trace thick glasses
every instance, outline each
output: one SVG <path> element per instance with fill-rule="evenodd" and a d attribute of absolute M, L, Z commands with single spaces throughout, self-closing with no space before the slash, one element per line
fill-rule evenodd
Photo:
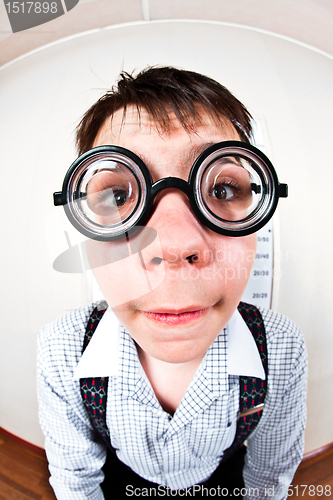
<path fill-rule="evenodd" d="M 171 188 L 180 190 L 188 197 L 193 211 L 200 222 L 217 233 L 230 236 L 243 236 L 256 232 L 268 222 L 275 210 L 280 197 L 287 197 L 287 185 L 279 183 L 275 170 L 268 158 L 259 150 L 253 146 L 237 141 L 226 141 L 214 145 L 206 149 L 193 164 L 187 181 L 174 177 L 166 177 L 153 183 L 149 170 L 140 158 L 129 150 L 116 146 L 103 146 L 91 149 L 79 157 L 69 169 L 64 179 L 62 191 L 54 193 L 54 205 L 63 205 L 68 219 L 81 233 L 90 238 L 101 241 L 110 241 L 120 238 L 134 229 L 145 224 L 150 215 L 154 199 L 162 190 Z"/>

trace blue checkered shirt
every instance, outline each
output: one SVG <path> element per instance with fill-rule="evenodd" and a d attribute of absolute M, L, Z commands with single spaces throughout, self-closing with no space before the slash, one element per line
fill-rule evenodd
<path fill-rule="evenodd" d="M 99 367 L 107 360 L 114 368 L 109 374 L 107 409 L 107 423 L 113 447 L 117 449 L 118 457 L 138 474 L 152 482 L 167 486 L 172 490 L 185 488 L 208 479 L 218 465 L 223 453 L 232 443 L 235 435 L 239 405 L 239 375 L 256 375 L 252 373 L 237 373 L 229 366 L 237 364 L 237 356 L 228 356 L 228 342 L 231 351 L 230 332 L 227 327 L 222 330 L 208 350 L 177 410 L 172 417 L 162 409 L 139 362 L 135 345 L 129 334 L 121 327 L 111 342 L 116 342 L 111 350 L 97 345 L 99 325 L 91 342 L 90 357 L 93 353 Z M 89 345 L 81 359 L 83 339 L 86 326 L 94 305 L 89 305 L 64 316 L 42 330 L 39 337 L 38 356 L 38 386 L 40 422 L 46 438 L 45 444 L 51 475 L 50 481 L 58 500 L 100 500 L 104 499 L 100 484 L 103 479 L 102 467 L 105 461 L 107 452 L 104 445 L 96 441 L 93 428 L 81 398 L 79 381 L 80 365 L 86 376 L 104 376 L 106 373 L 89 373 Z M 302 457 L 305 421 L 306 369 L 306 353 L 301 332 L 290 320 L 271 311 L 261 310 L 265 325 L 268 351 L 268 386 L 262 418 L 247 442 L 247 452 L 243 474 L 247 498 L 286 498 L 289 484 Z M 254 364 L 254 370 L 258 370 L 258 364 Z"/>

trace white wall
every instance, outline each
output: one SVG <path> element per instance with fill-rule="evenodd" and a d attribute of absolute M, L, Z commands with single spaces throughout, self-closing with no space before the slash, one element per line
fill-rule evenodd
<path fill-rule="evenodd" d="M 333 342 L 330 313 L 332 293 L 333 273 L 331 264 L 332 242 L 331 204 L 332 160 L 330 149 L 333 127 L 329 111 L 332 107 L 333 69 L 332 58 L 286 39 L 237 26 L 196 21 L 133 23 L 99 30 L 52 45 L 3 67 L 0 72 L 1 94 L 0 98 L 1 216 L 1 332 L 0 375 L 5 393 L 1 396 L 0 425 L 15 434 L 38 445 L 43 445 L 43 437 L 38 425 L 35 389 L 35 362 L 37 333 L 42 326 L 64 312 L 90 300 L 90 289 L 82 276 L 60 274 L 53 271 L 49 258 L 44 226 L 52 210 L 52 192 L 61 189 L 63 177 L 75 155 L 73 144 L 73 130 L 83 112 L 114 82 L 120 70 L 140 69 L 149 64 L 170 64 L 205 73 L 220 81 L 236 94 L 264 124 L 266 150 L 276 167 L 281 181 L 289 183 L 291 197 L 282 201 L 275 223 L 280 242 L 277 247 L 276 262 L 280 270 L 275 283 L 273 307 L 298 322 L 304 332 L 309 353 L 309 384 L 306 450 L 313 450 L 333 440 L 331 421 L 333 401 L 329 396 L 333 366 L 332 362 Z"/>

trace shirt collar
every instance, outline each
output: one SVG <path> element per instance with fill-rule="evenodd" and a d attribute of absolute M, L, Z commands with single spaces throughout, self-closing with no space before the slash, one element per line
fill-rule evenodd
<path fill-rule="evenodd" d="M 119 351 L 120 324 L 112 309 L 108 308 L 105 312 L 97 327 L 74 372 L 74 379 L 78 379 L 88 377 L 101 377 L 117 375 L 118 371 Z"/>
<path fill-rule="evenodd" d="M 265 380 L 265 373 L 258 349 L 255 341 L 246 323 L 237 308 L 227 325 L 228 349 L 228 371 L 229 375 L 239 375 L 256 377 Z"/>
<path fill-rule="evenodd" d="M 110 308 L 108 308 L 100 321 L 96 330 L 82 356 L 74 372 L 74 379 L 90 377 L 115 376 L 118 374 L 119 354 L 120 324 L 116 316 Z M 257 377 L 265 380 L 265 374 L 258 350 L 254 339 L 244 320 L 237 309 L 229 321 L 226 328 L 227 332 L 228 358 L 228 371 L 229 375 L 239 375 Z"/>

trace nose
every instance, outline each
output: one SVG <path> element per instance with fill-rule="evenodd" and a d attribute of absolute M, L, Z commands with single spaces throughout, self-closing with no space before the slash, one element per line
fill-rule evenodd
<path fill-rule="evenodd" d="M 145 254 L 145 261 L 147 266 L 157 265 L 163 261 L 173 267 L 190 266 L 194 266 L 200 268 L 208 265 L 211 259 L 211 251 L 209 243 L 208 232 L 201 224 L 192 212 L 187 196 L 182 192 L 176 189 L 167 189 L 157 195 L 154 204 L 153 211 L 146 225 L 156 230 L 159 243 L 159 251 L 155 251 L 157 247 L 151 246 L 149 251 L 149 255 Z"/>

